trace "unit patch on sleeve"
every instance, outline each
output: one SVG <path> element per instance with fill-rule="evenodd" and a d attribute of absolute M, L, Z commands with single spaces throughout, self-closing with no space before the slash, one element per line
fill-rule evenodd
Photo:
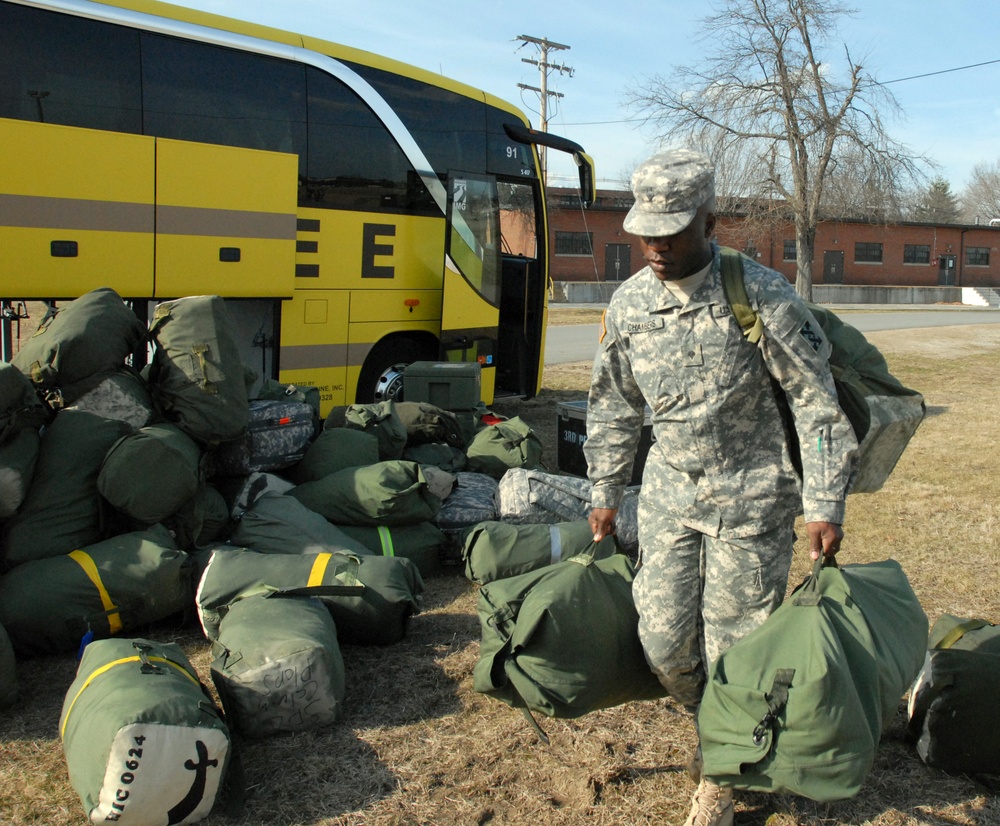
<path fill-rule="evenodd" d="M 811 322 L 806 321 L 800 329 L 800 335 L 807 341 L 814 351 L 818 352 L 823 342 L 822 336 L 813 329 Z"/>

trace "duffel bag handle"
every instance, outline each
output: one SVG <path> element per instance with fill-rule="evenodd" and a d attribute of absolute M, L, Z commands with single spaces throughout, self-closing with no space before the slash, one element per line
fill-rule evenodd
<path fill-rule="evenodd" d="M 835 557 L 822 554 L 815 560 L 810 577 L 797 589 L 793 604 L 803 606 L 818 605 L 820 601 L 819 582 L 821 570 L 826 567 L 834 568 L 838 567 Z"/>

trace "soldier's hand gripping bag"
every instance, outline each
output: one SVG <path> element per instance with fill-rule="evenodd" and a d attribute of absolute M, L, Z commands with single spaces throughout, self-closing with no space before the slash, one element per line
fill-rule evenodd
<path fill-rule="evenodd" d="M 1000 707 L 993 698 L 1000 679 L 1000 626 L 976 618 L 966 619 L 943 613 L 934 624 L 929 636 L 926 662 L 911 689 L 908 708 L 908 733 L 915 743 L 917 754 L 927 765 L 952 773 L 1000 775 Z"/>
<path fill-rule="evenodd" d="M 729 788 L 796 794 L 822 802 L 850 798 L 858 792 L 870 770 L 883 728 L 898 711 L 899 703 L 923 662 L 928 621 L 899 564 L 893 560 L 839 567 L 817 560 L 812 575 L 760 626 L 726 650 L 712 664 L 698 716 L 704 776 Z"/>
<path fill-rule="evenodd" d="M 468 531 L 463 548 L 466 576 L 470 581 L 481 584 L 535 570 L 583 554 L 589 554 L 597 558 L 606 558 L 617 551 L 616 539 L 610 534 L 595 544 L 593 540 L 593 530 L 586 520 L 553 524 L 516 525 L 494 521 L 483 522 Z"/>
<path fill-rule="evenodd" d="M 230 734 L 225 722 L 180 646 L 141 639 L 110 639 L 92 642 L 85 649 L 75 678 L 66 695 L 58 725 L 71 781 L 92 824 L 118 823 L 122 826 L 161 826 L 196 823 L 208 816 L 218 798 L 231 756 Z"/>
<path fill-rule="evenodd" d="M 547 567 L 488 583 L 480 588 L 477 608 L 482 632 L 480 657 L 473 670 L 474 689 L 515 707 L 557 718 L 572 718 L 630 701 L 658 698 L 667 693 L 648 667 L 638 636 L 638 617 L 632 597 L 633 566 L 627 556 L 617 554 L 601 560 L 584 554 Z"/>
<path fill-rule="evenodd" d="M 32 380 L 38 390 L 57 408 L 70 403 L 97 384 L 110 373 L 123 366 L 126 358 L 137 348 L 146 336 L 146 326 L 111 288 L 99 288 L 55 309 L 44 317 L 36 330 L 10 361 Z"/>
<path fill-rule="evenodd" d="M 154 400 L 167 419 L 177 425 L 197 441 L 208 447 L 243 436 L 249 420 L 249 407 L 243 367 L 233 328 L 223 299 L 216 295 L 187 297 L 158 304 L 149 331 L 155 346 L 147 380 Z"/>
<path fill-rule="evenodd" d="M 345 694 L 345 671 L 334 622 L 329 611 L 318 599 L 298 595 L 262 594 L 239 600 L 232 605 L 221 621 L 217 640 L 213 645 L 212 679 L 222 700 L 229 722 L 233 729 L 248 737 L 260 737 L 281 732 L 310 730 L 332 724 L 340 715 Z"/>

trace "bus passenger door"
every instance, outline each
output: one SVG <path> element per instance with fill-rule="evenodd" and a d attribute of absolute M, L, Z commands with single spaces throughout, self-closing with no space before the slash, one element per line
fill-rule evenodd
<path fill-rule="evenodd" d="M 452 173 L 448 183 L 448 223 L 442 303 L 441 340 L 441 358 L 445 361 L 477 362 L 481 365 L 482 399 L 488 403 L 492 403 L 496 382 L 501 279 L 499 215 L 496 180 L 492 176 Z"/>

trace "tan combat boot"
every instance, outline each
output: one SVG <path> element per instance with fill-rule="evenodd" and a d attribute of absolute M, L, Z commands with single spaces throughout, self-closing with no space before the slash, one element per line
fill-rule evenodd
<path fill-rule="evenodd" d="M 692 800 L 692 807 L 684 826 L 732 826 L 734 815 L 733 795 L 731 789 L 721 787 L 703 778 L 700 782 Z"/>

